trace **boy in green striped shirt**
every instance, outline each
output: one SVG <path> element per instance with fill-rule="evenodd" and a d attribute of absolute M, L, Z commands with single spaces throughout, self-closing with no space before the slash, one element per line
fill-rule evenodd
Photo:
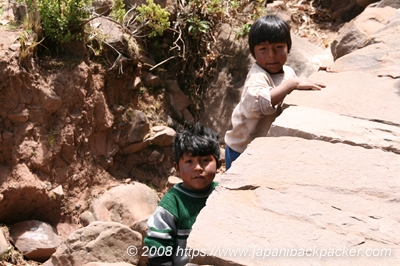
<path fill-rule="evenodd" d="M 153 266 L 163 266 L 172 265 L 177 266 L 186 265 L 189 261 L 189 254 L 186 245 L 187 239 L 198 214 L 205 204 L 208 197 L 217 185 L 213 180 L 221 165 L 220 156 L 219 138 L 217 134 L 210 129 L 195 123 L 195 125 L 177 134 L 174 141 L 174 166 L 178 176 L 182 178 L 182 182 L 177 184 L 173 187 L 164 195 L 155 211 L 148 221 L 148 225 L 149 229 L 144 242 L 148 249 L 149 253 L 148 265 Z"/>

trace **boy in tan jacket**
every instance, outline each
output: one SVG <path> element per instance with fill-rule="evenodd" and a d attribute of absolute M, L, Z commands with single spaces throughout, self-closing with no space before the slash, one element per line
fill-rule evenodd
<path fill-rule="evenodd" d="M 256 61 L 250 69 L 245 82 L 240 101 L 233 111 L 232 118 L 232 129 L 226 132 L 225 136 L 226 150 L 225 148 L 226 170 L 230 168 L 233 161 L 237 159 L 251 141 L 258 137 L 266 136 L 272 123 L 280 113 L 281 104 L 285 97 L 294 90 L 319 90 L 325 87 L 325 84 L 320 82 L 314 82 L 306 78 L 301 78 L 297 77 L 293 69 L 285 64 L 289 52 L 292 44 L 289 25 L 280 18 L 274 15 L 268 15 L 258 19 L 252 26 L 250 30 L 248 40 L 251 53 Z"/>

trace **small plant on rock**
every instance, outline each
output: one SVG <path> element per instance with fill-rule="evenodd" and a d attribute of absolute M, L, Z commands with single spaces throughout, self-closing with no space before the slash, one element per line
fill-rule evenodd
<path fill-rule="evenodd" d="M 236 38 L 238 39 L 243 38 L 247 36 L 250 30 L 251 26 L 251 24 L 247 23 L 245 24 L 241 27 L 239 29 L 236 34 Z"/>
<path fill-rule="evenodd" d="M 51 130 L 48 136 L 47 141 L 50 148 L 53 148 L 54 147 L 57 133 L 55 131 Z"/>
<path fill-rule="evenodd" d="M 91 0 L 17 0 L 22 4 L 27 6 L 27 16 L 24 20 L 23 25 L 27 32 L 33 32 L 38 40 L 44 40 L 42 47 L 46 46 L 46 51 L 54 51 L 60 53 L 66 52 L 63 49 L 73 42 L 77 41 L 80 42 L 84 41 L 85 35 L 84 29 L 91 13 Z"/>
<path fill-rule="evenodd" d="M 200 20 L 198 17 L 188 18 L 189 27 L 188 28 L 188 32 L 190 35 L 197 36 L 198 33 L 207 33 L 207 32 L 210 28 L 210 22 L 208 21 Z"/>
<path fill-rule="evenodd" d="M 83 27 L 85 24 L 85 20 L 89 18 L 90 12 L 89 6 L 90 2 L 87 0 L 66 0 L 62 1 L 56 0 L 42 0 L 38 2 L 38 6 L 40 14 L 44 37 L 56 43 L 66 43 L 77 40 L 83 40 Z"/>
<path fill-rule="evenodd" d="M 132 9 L 127 12 L 127 18 L 126 23 L 127 27 L 132 29 L 132 35 L 136 37 L 151 37 L 162 36 L 164 31 L 169 28 L 170 24 L 169 19 L 170 13 L 159 5 L 154 3 L 153 0 L 147 0 L 147 5 L 143 4 L 142 5 Z"/>
<path fill-rule="evenodd" d="M 115 0 L 114 3 L 114 5 L 111 12 L 110 17 L 114 19 L 120 23 L 122 23 L 126 12 L 125 9 L 125 5 L 123 1 L 124 0 Z"/>

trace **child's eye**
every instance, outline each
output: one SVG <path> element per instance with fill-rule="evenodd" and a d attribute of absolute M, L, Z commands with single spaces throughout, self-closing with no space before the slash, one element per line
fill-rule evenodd
<path fill-rule="evenodd" d="M 212 159 L 208 157 L 205 158 L 204 157 L 202 161 L 204 162 L 208 162 L 212 161 Z"/>

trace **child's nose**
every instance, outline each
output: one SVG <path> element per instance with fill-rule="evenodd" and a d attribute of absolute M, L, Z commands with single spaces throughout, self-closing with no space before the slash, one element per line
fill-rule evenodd
<path fill-rule="evenodd" d="M 203 169 L 203 168 L 200 162 L 197 162 L 195 165 L 195 166 L 194 170 L 197 171 L 202 171 Z"/>
<path fill-rule="evenodd" d="M 267 52 L 267 56 L 269 57 L 273 57 L 274 55 L 274 51 L 272 49 L 268 49 Z"/>

